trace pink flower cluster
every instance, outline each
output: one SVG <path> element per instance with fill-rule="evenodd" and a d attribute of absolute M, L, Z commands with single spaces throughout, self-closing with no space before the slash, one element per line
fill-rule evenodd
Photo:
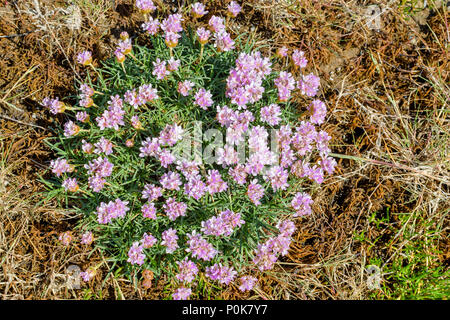
<path fill-rule="evenodd" d="M 139 87 L 137 93 L 136 89 L 127 90 L 124 96 L 124 101 L 130 105 L 135 109 L 147 103 L 153 102 L 155 100 L 159 98 L 156 88 L 153 88 L 151 84 L 144 84 Z"/>
<path fill-rule="evenodd" d="M 176 300 L 187 300 L 190 296 L 192 294 L 192 290 L 189 288 L 181 287 L 177 289 L 176 289 L 172 296 L 173 299 Z"/>
<path fill-rule="evenodd" d="M 74 123 L 75 122 L 68 120 L 64 125 L 64 136 L 68 137 L 75 136 L 80 131 L 80 127 Z"/>
<path fill-rule="evenodd" d="M 192 13 L 195 18 L 199 18 L 203 16 L 208 13 L 208 12 L 209 11 L 205 10 L 205 6 L 201 3 L 199 2 L 195 2 L 197 3 L 192 4 Z"/>
<path fill-rule="evenodd" d="M 176 198 L 169 197 L 163 207 L 166 213 L 170 220 L 174 221 L 177 217 L 184 216 L 185 216 L 186 210 L 188 205 L 182 202 L 178 202 L 174 199 Z"/>
<path fill-rule="evenodd" d="M 101 202 L 97 209 L 97 215 L 98 219 L 97 219 L 100 224 L 106 224 L 110 223 L 114 219 L 123 218 L 129 210 L 128 206 L 127 208 L 128 201 L 123 201 L 119 199 L 114 200 L 116 201 L 111 201 L 108 203 Z"/>
<path fill-rule="evenodd" d="M 293 217 L 308 215 L 310 215 L 312 211 L 311 206 L 313 202 L 312 198 L 307 193 L 299 192 L 293 198 L 291 202 L 291 204 L 295 211 L 296 211 Z"/>
<path fill-rule="evenodd" d="M 240 278 L 240 281 L 241 285 L 239 286 L 239 290 L 243 291 L 247 291 L 252 290 L 256 283 L 257 283 L 257 279 L 255 277 L 251 276 L 244 276 Z"/>
<path fill-rule="evenodd" d="M 168 47 L 171 48 L 175 48 L 178 43 L 178 39 L 182 36 L 178 33 L 183 30 L 181 23 L 181 22 L 185 20 L 183 19 L 181 14 L 172 14 L 162 21 L 160 26 L 161 28 L 165 33 L 165 41 Z"/>
<path fill-rule="evenodd" d="M 193 281 L 196 276 L 198 272 L 198 268 L 196 264 L 190 260 L 189 261 L 187 256 L 183 261 L 178 261 L 177 264 L 179 268 L 179 272 L 176 276 L 177 279 L 182 282 L 186 282 L 189 283 Z"/>
<path fill-rule="evenodd" d="M 65 111 L 66 107 L 64 103 L 60 101 L 59 102 L 59 98 L 52 99 L 48 97 L 46 97 L 42 100 L 41 105 L 49 109 L 50 113 L 54 114 L 55 115 L 59 113 L 63 113 Z"/>
<path fill-rule="evenodd" d="M 50 167 L 53 173 L 58 177 L 59 177 L 64 173 L 68 173 L 73 172 L 74 168 L 74 166 L 69 164 L 66 159 L 61 158 L 57 158 L 59 159 L 51 160 L 50 165 Z"/>
<path fill-rule="evenodd" d="M 206 276 L 210 278 L 212 280 L 216 280 L 220 282 L 221 284 L 225 284 L 228 285 L 235 278 L 237 273 L 232 267 L 224 266 L 222 264 L 218 263 L 217 263 L 209 267 L 206 267 Z"/>
<path fill-rule="evenodd" d="M 159 29 L 160 25 L 160 23 L 158 19 L 155 19 L 151 17 L 149 17 L 148 20 L 141 25 L 142 29 L 148 33 L 150 35 L 156 35 Z"/>
<path fill-rule="evenodd" d="M 227 183 L 223 180 L 218 170 L 208 170 L 207 184 L 208 192 L 212 195 L 216 193 L 222 192 L 226 190 L 228 187 Z"/>
<path fill-rule="evenodd" d="M 90 65 L 92 62 L 92 53 L 89 51 L 83 51 L 78 54 L 76 58 L 78 63 L 81 64 L 85 66 Z"/>
<path fill-rule="evenodd" d="M 90 176 L 88 180 L 89 187 L 95 192 L 99 192 L 103 187 L 106 182 L 105 178 L 111 176 L 114 165 L 106 158 L 98 157 L 84 165 L 84 167 L 87 171 Z"/>
<path fill-rule="evenodd" d="M 235 104 L 240 108 L 246 108 L 247 104 L 252 104 L 260 100 L 265 90 L 262 83 L 266 76 L 271 73 L 271 64 L 269 59 L 261 56 L 260 52 L 255 52 L 251 54 L 241 53 L 236 61 L 236 67 L 231 70 L 227 82 L 226 96 L 231 98 L 231 103 Z"/>
<path fill-rule="evenodd" d="M 97 117 L 96 120 L 101 131 L 107 128 L 112 128 L 119 131 L 119 126 L 125 125 L 123 118 L 125 112 L 123 109 L 123 101 L 118 94 L 114 96 L 112 96 L 108 102 L 108 109 L 104 111 L 101 117 Z"/>
<path fill-rule="evenodd" d="M 161 245 L 165 246 L 166 248 L 166 253 L 170 254 L 174 252 L 179 246 L 177 242 L 178 238 L 177 234 L 177 230 L 173 229 L 174 228 L 169 228 L 169 229 L 163 232 L 162 233 L 162 240 Z"/>
<path fill-rule="evenodd" d="M 241 219 L 240 213 L 235 213 L 232 211 L 227 209 L 216 216 L 210 218 L 210 219 L 201 222 L 201 230 L 205 235 L 224 236 L 230 236 L 236 228 L 238 228 L 243 225 L 245 221 Z"/>
<path fill-rule="evenodd" d="M 79 187 L 76 178 L 68 178 L 62 182 L 62 187 L 64 187 L 66 191 L 75 192 L 79 189 Z"/>
<path fill-rule="evenodd" d="M 210 91 L 203 89 L 205 88 L 200 88 L 196 93 L 194 97 L 195 101 L 194 103 L 204 110 L 207 110 L 207 108 L 213 105 L 212 94 L 211 95 Z"/>
<path fill-rule="evenodd" d="M 210 261 L 218 252 L 213 246 L 213 245 L 207 242 L 207 241 L 194 231 L 187 235 L 188 239 L 187 243 L 189 247 L 185 250 L 191 253 L 194 258 L 201 259 L 205 261 Z"/>
<path fill-rule="evenodd" d="M 145 255 L 143 252 L 144 248 L 143 245 L 137 241 L 133 243 L 133 244 L 130 248 L 128 254 L 128 260 L 126 260 L 132 264 L 133 265 L 134 264 L 141 265 L 143 264 L 145 259 Z"/>
<path fill-rule="evenodd" d="M 280 232 L 278 236 L 272 237 L 268 239 L 265 243 L 259 245 L 255 251 L 255 255 L 253 261 L 260 271 L 263 271 L 271 269 L 278 258 L 279 253 L 283 256 L 287 254 L 291 241 L 291 236 L 295 230 L 295 226 L 293 222 L 289 220 L 281 223 L 277 226 Z"/>
<path fill-rule="evenodd" d="M 242 8 L 241 7 L 236 1 L 231 1 L 227 8 L 229 13 L 232 17 L 236 17 L 241 11 Z"/>
<path fill-rule="evenodd" d="M 152 0 L 136 0 L 136 2 L 135 4 L 137 8 L 141 10 L 144 14 L 147 14 L 153 12 L 156 8 Z"/>
<path fill-rule="evenodd" d="M 285 71 L 281 71 L 278 78 L 275 79 L 274 83 L 278 90 L 278 98 L 280 102 L 286 102 L 291 97 L 291 93 L 296 87 L 296 82 L 293 77 L 291 73 Z"/>

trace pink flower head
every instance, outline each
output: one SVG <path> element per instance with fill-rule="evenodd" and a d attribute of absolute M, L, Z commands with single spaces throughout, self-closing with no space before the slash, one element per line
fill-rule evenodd
<path fill-rule="evenodd" d="M 97 221 L 101 224 L 107 224 L 118 218 L 123 218 L 129 210 L 129 207 L 127 207 L 128 201 L 122 201 L 118 198 L 114 201 L 110 201 L 109 203 L 101 202 L 97 209 L 97 215 L 98 219 Z"/>
<path fill-rule="evenodd" d="M 173 15 L 169 15 L 167 19 L 163 20 L 161 24 L 161 29 L 167 33 L 167 32 L 178 33 L 182 31 L 183 31 L 183 29 L 181 23 L 181 22 L 185 20 L 183 19 L 181 14 L 171 14 Z"/>
<path fill-rule="evenodd" d="M 64 180 L 62 184 L 66 191 L 75 192 L 79 190 L 79 186 L 78 186 L 76 178 L 69 178 L 65 180 Z"/>
<path fill-rule="evenodd" d="M 50 113 L 51 113 L 55 115 L 59 113 L 63 113 L 65 111 L 66 107 L 66 105 L 57 98 L 53 99 L 51 99 L 48 97 L 47 97 L 42 100 L 41 105 L 49 109 Z"/>
<path fill-rule="evenodd" d="M 173 293 L 172 298 L 175 300 L 187 300 L 190 296 L 192 292 L 192 291 L 190 288 L 180 287 Z"/>
<path fill-rule="evenodd" d="M 107 139 L 103 137 L 102 136 L 98 142 L 94 144 L 95 150 L 94 148 L 94 153 L 98 154 L 103 153 L 106 155 L 109 155 L 113 153 L 113 149 L 112 151 L 113 146 L 112 142 Z"/>
<path fill-rule="evenodd" d="M 159 139 L 155 137 L 154 138 L 148 137 L 142 143 L 142 147 L 139 148 L 140 152 L 139 157 L 153 156 L 156 157 L 160 152 L 161 151 Z"/>
<path fill-rule="evenodd" d="M 144 190 L 142 192 L 142 198 L 144 199 L 148 199 L 148 201 L 152 201 L 156 200 L 160 197 L 162 196 L 162 188 L 154 185 L 152 184 L 147 184 L 144 186 Z"/>
<path fill-rule="evenodd" d="M 186 282 L 188 283 L 192 282 L 195 278 L 198 272 L 198 268 L 196 264 L 192 261 L 187 259 L 189 258 L 185 256 L 185 260 L 177 261 L 177 264 L 179 268 L 179 272 L 176 276 L 177 279 L 182 282 Z"/>
<path fill-rule="evenodd" d="M 293 207 L 296 212 L 293 216 L 294 217 L 302 216 L 306 215 L 310 215 L 312 211 L 311 206 L 313 202 L 309 194 L 301 192 L 298 192 L 294 197 L 291 202 L 292 207 Z"/>
<path fill-rule="evenodd" d="M 222 179 L 221 175 L 218 170 L 208 170 L 207 184 L 208 188 L 208 192 L 212 195 L 216 193 L 222 192 L 226 190 L 228 188 L 228 184 Z"/>
<path fill-rule="evenodd" d="M 76 119 L 81 122 L 85 123 L 89 121 L 89 115 L 88 113 L 84 111 L 81 111 L 76 113 Z"/>
<path fill-rule="evenodd" d="M 93 96 L 95 91 L 89 85 L 85 83 L 84 83 L 80 86 L 80 90 L 82 94 L 83 95 L 89 97 Z"/>
<path fill-rule="evenodd" d="M 118 43 L 118 49 L 120 50 L 126 55 L 132 52 L 132 43 L 127 32 L 125 31 L 120 33 L 120 39 Z"/>
<path fill-rule="evenodd" d="M 318 89 L 320 85 L 320 78 L 311 73 L 302 77 L 302 78 L 298 83 L 298 87 L 300 90 L 301 94 L 307 95 L 308 97 L 312 97 L 316 95 L 318 91 Z"/>
<path fill-rule="evenodd" d="M 223 236 L 229 236 L 233 233 L 235 229 L 243 225 L 245 221 L 241 219 L 241 213 L 236 213 L 232 211 L 227 209 L 216 216 L 214 216 L 207 220 L 201 222 L 201 231 L 206 235 Z"/>
<path fill-rule="evenodd" d="M 77 125 L 72 121 L 69 121 L 64 124 L 64 136 L 69 137 L 76 135 L 80 131 L 80 127 Z"/>
<path fill-rule="evenodd" d="M 244 276 L 239 279 L 241 284 L 239 287 L 239 290 L 245 292 L 243 291 L 248 291 L 252 290 L 255 285 L 257 281 L 258 280 L 254 277 L 250 276 Z"/>
<path fill-rule="evenodd" d="M 213 105 L 212 95 L 208 89 L 208 91 L 202 88 L 198 90 L 194 97 L 195 99 L 195 103 L 203 109 L 205 110 L 209 107 Z"/>
<path fill-rule="evenodd" d="M 195 2 L 197 3 L 192 4 L 192 13 L 194 17 L 195 18 L 199 18 L 203 16 L 209 12 L 205 10 L 205 6 L 201 3 L 199 2 Z"/>
<path fill-rule="evenodd" d="M 124 31 L 123 30 L 120 34 L 120 36 L 119 36 L 121 40 L 126 40 L 130 37 L 129 36 L 128 32 Z"/>
<path fill-rule="evenodd" d="M 175 201 L 175 198 L 169 197 L 163 207 L 169 219 L 173 221 L 178 217 L 181 216 L 185 216 L 187 207 L 187 204 L 180 202 Z"/>
<path fill-rule="evenodd" d="M 94 240 L 93 233 L 90 231 L 88 231 L 84 233 L 81 238 L 81 243 L 87 245 L 91 245 Z"/>
<path fill-rule="evenodd" d="M 157 243 L 157 239 L 152 235 L 150 234 L 144 233 L 143 237 L 141 240 L 141 242 L 144 248 L 146 249 L 150 248 L 156 244 Z"/>
<path fill-rule="evenodd" d="M 144 103 L 147 103 L 152 102 L 157 99 L 159 98 L 156 88 L 153 88 L 151 84 L 144 84 L 139 87 L 139 94 L 138 92 L 139 100 L 140 100 Z"/>
<path fill-rule="evenodd" d="M 97 117 L 96 120 L 101 131 L 107 128 L 112 128 L 119 131 L 119 127 L 125 124 L 123 120 L 123 116 L 126 112 L 122 109 L 123 105 L 123 100 L 117 95 L 110 97 L 110 101 L 108 101 L 108 105 L 109 105 L 108 109 L 104 111 L 101 117 Z"/>
<path fill-rule="evenodd" d="M 166 253 L 172 253 L 179 247 L 177 242 L 178 238 L 177 234 L 177 230 L 170 228 L 162 233 L 162 240 L 161 245 L 165 246 L 166 248 Z"/>
<path fill-rule="evenodd" d="M 140 121 L 139 117 L 135 115 L 131 117 L 130 121 L 134 129 L 138 130 L 142 129 L 142 123 Z"/>
<path fill-rule="evenodd" d="M 166 173 L 161 177 L 160 182 L 163 188 L 169 190 L 179 190 L 180 186 L 182 183 L 180 177 L 180 175 L 176 172 L 174 172 L 170 171 Z"/>
<path fill-rule="evenodd" d="M 234 167 L 229 169 L 229 174 L 234 180 L 237 184 L 242 185 L 246 183 L 247 173 L 244 166 L 241 164 L 239 164 Z"/>
<path fill-rule="evenodd" d="M 181 37 L 181 35 L 175 32 L 166 32 L 165 35 L 165 41 L 166 45 L 170 48 L 174 48 L 177 46 L 178 42 Z"/>
<path fill-rule="evenodd" d="M 69 173 L 73 171 L 74 170 L 74 166 L 73 165 L 69 165 L 66 159 L 61 158 L 57 158 L 59 159 L 53 160 L 50 163 L 50 169 L 51 167 L 53 173 L 58 177 L 62 175 L 62 173 L 66 173 L 67 172 Z"/>
<path fill-rule="evenodd" d="M 235 48 L 235 45 L 234 47 L 235 42 L 231 39 L 230 34 L 226 32 L 223 29 L 215 34 L 215 41 L 214 46 L 216 47 L 219 52 L 226 52 L 231 50 Z"/>
<path fill-rule="evenodd" d="M 267 176 L 271 183 L 273 191 L 275 192 L 279 190 L 285 190 L 289 185 L 287 182 L 289 173 L 288 172 L 288 171 L 280 166 L 274 166 L 268 171 Z"/>
<path fill-rule="evenodd" d="M 288 237 L 289 237 L 295 232 L 296 228 L 296 227 L 293 221 L 289 220 L 285 220 L 278 223 L 277 222 L 276 228 L 279 230 L 280 234 L 284 235 Z"/>
<path fill-rule="evenodd" d="M 281 115 L 280 108 L 277 104 L 272 104 L 270 105 L 262 108 L 260 112 L 260 117 L 262 122 L 265 122 L 273 126 L 277 125 L 280 121 L 281 120 L 280 115 Z"/>
<path fill-rule="evenodd" d="M 325 171 L 329 174 L 331 175 L 334 171 L 337 164 L 337 163 L 335 159 L 330 157 L 323 157 L 319 162 L 319 164 L 322 168 Z"/>
<path fill-rule="evenodd" d="M 184 80 L 186 81 L 180 82 L 178 84 L 178 91 L 181 95 L 186 96 L 188 96 L 190 92 L 194 85 L 194 83 L 188 80 Z"/>
<path fill-rule="evenodd" d="M 291 91 L 295 89 L 295 85 L 296 83 L 291 73 L 283 71 L 281 71 L 278 78 L 276 78 L 274 82 L 278 89 L 278 97 L 281 102 L 285 102 L 289 99 L 291 95 Z"/>
<path fill-rule="evenodd" d="M 225 29 L 224 21 L 223 18 L 216 16 L 212 16 L 209 21 L 209 25 L 214 32 L 219 32 Z"/>
<path fill-rule="evenodd" d="M 154 19 L 151 17 L 149 17 L 147 22 L 143 23 L 141 26 L 144 31 L 151 35 L 156 35 L 159 29 L 160 25 L 160 24 L 158 19 Z"/>
<path fill-rule="evenodd" d="M 180 65 L 180 61 L 179 59 L 175 60 L 173 57 L 171 58 L 167 61 L 168 66 L 168 70 L 170 71 L 174 71 L 178 70 L 178 69 Z"/>
<path fill-rule="evenodd" d="M 72 233 L 69 231 L 67 231 L 60 234 L 58 239 L 64 246 L 68 246 L 71 242 L 73 239 Z"/>
<path fill-rule="evenodd" d="M 264 188 L 259 184 L 258 184 L 256 179 L 249 184 L 247 191 L 247 195 L 253 203 L 257 206 L 262 203 L 260 201 L 260 200 L 264 195 Z"/>
<path fill-rule="evenodd" d="M 137 109 L 139 106 L 144 104 L 144 102 L 141 98 L 141 96 L 136 93 L 136 89 L 131 89 L 133 90 L 127 90 L 125 94 L 124 95 L 124 101 L 130 105 L 135 109 Z"/>
<path fill-rule="evenodd" d="M 277 49 L 277 53 L 276 53 L 279 58 L 287 57 L 288 53 L 288 48 L 284 46 L 281 47 Z"/>
<path fill-rule="evenodd" d="M 217 255 L 218 251 L 214 248 L 212 244 L 208 242 L 198 234 L 194 231 L 187 235 L 188 239 L 187 243 L 189 247 L 185 250 L 191 253 L 194 258 L 201 259 L 205 261 L 210 261 L 213 257 Z"/>
<path fill-rule="evenodd" d="M 223 266 L 222 264 L 217 264 L 217 263 L 212 266 L 206 268 L 206 276 L 208 277 L 212 280 L 218 280 L 220 283 L 228 285 L 235 277 L 237 273 L 232 267 Z"/>
<path fill-rule="evenodd" d="M 111 175 L 114 165 L 105 157 L 106 158 L 100 157 L 98 157 L 98 158 L 88 162 L 89 163 L 84 165 L 84 168 L 88 170 L 88 174 L 92 175 L 96 175 L 102 177 L 108 177 Z"/>
<path fill-rule="evenodd" d="M 262 85 L 263 81 L 271 72 L 271 61 L 267 58 L 263 58 L 260 52 L 255 52 L 251 54 L 241 53 L 236 61 L 236 67 L 231 70 L 228 78 L 227 79 L 227 88 L 225 93 L 227 97 L 231 98 L 231 102 L 238 105 L 239 109 L 246 108 L 246 104 L 256 102 L 262 98 L 262 92 L 264 92 L 264 88 Z"/>
<path fill-rule="evenodd" d="M 153 63 L 154 69 L 152 73 L 154 75 L 155 75 L 158 80 L 162 80 L 166 78 L 170 73 L 167 69 L 166 66 L 166 61 L 161 61 L 158 57 Z"/>
<path fill-rule="evenodd" d="M 144 249 L 143 245 L 137 241 L 133 243 L 133 244 L 130 248 L 128 254 L 128 260 L 126 260 L 132 264 L 132 265 L 136 264 L 141 265 L 144 263 L 145 258 L 145 254 L 143 253 L 143 249 Z"/>
<path fill-rule="evenodd" d="M 242 8 L 241 7 L 236 1 L 231 1 L 227 8 L 229 13 L 232 17 L 236 17 L 241 11 Z"/>
<path fill-rule="evenodd" d="M 305 68 L 307 65 L 307 59 L 305 58 L 305 54 L 303 51 L 296 49 L 295 49 L 292 54 L 292 58 L 295 65 L 296 66 L 301 68 Z"/>
<path fill-rule="evenodd" d="M 122 63 L 124 62 L 126 57 L 122 51 L 119 48 L 114 51 L 114 52 L 117 62 Z"/>
<path fill-rule="evenodd" d="M 211 34 L 212 33 L 208 30 L 202 27 L 198 28 L 196 33 L 199 38 L 199 42 L 203 45 L 207 43 L 209 38 Z"/>
<path fill-rule="evenodd" d="M 219 148 L 217 151 L 217 164 L 221 164 L 225 166 L 236 164 L 239 162 L 239 157 L 238 153 L 234 148 L 232 145 L 226 144 L 223 148 Z"/>
<path fill-rule="evenodd" d="M 165 149 L 158 154 L 158 158 L 161 164 L 165 169 L 177 159 L 175 157 L 169 150 Z"/>
<path fill-rule="evenodd" d="M 197 200 L 201 198 L 205 193 L 207 188 L 205 183 L 201 180 L 201 176 L 200 175 L 197 175 L 193 176 L 189 176 L 188 181 L 185 185 L 185 194 L 186 194 L 190 197 L 192 197 Z"/>
<path fill-rule="evenodd" d="M 90 267 L 83 272 L 80 272 L 80 276 L 83 280 L 84 282 L 88 282 L 94 277 L 96 273 L 94 268 Z"/>
<path fill-rule="evenodd" d="M 309 106 L 308 105 L 308 110 L 311 114 L 311 120 L 310 118 L 311 123 L 317 124 L 319 125 L 323 123 L 327 112 L 326 104 L 319 100 L 313 100 Z"/>
<path fill-rule="evenodd" d="M 178 161 L 177 164 L 177 170 L 178 170 L 187 178 L 185 179 L 190 179 L 199 178 L 199 163 L 194 160 L 193 161 L 189 161 L 184 159 L 185 160 Z"/>
<path fill-rule="evenodd" d="M 273 245 L 271 245 L 269 241 L 263 244 L 259 244 L 256 250 L 255 251 L 255 255 L 253 259 L 253 263 L 258 266 L 259 271 L 263 271 L 271 269 L 276 261 L 277 261 L 277 257 L 273 250 Z"/>
<path fill-rule="evenodd" d="M 92 55 L 90 51 L 82 51 L 84 52 L 80 52 L 77 56 L 77 62 L 85 66 L 90 65 L 92 62 Z"/>
<path fill-rule="evenodd" d="M 136 0 L 136 7 L 140 10 L 145 14 L 147 14 L 153 12 L 156 8 L 152 0 Z"/>
<path fill-rule="evenodd" d="M 88 185 L 94 192 L 98 192 L 102 190 L 106 182 L 106 181 L 104 178 L 97 175 L 95 175 L 88 178 Z"/>
<path fill-rule="evenodd" d="M 154 203 L 150 202 L 148 202 L 142 206 L 141 210 L 143 214 L 143 217 L 148 218 L 154 220 L 156 220 L 157 216 L 156 215 L 156 208 Z"/>
<path fill-rule="evenodd" d="M 126 147 L 130 148 L 134 146 L 134 140 L 132 139 L 127 139 L 125 142 L 125 146 L 128 146 Z"/>

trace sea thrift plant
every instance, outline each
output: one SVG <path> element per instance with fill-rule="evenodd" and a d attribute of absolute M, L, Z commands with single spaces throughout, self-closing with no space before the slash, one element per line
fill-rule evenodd
<path fill-rule="evenodd" d="M 223 287 L 231 285 L 244 292 L 258 287 L 258 274 L 274 267 L 277 261 L 287 255 L 298 223 L 314 214 L 314 191 L 333 173 L 337 163 L 330 155 L 331 136 L 320 127 L 327 122 L 327 105 L 320 97 L 320 78 L 309 70 L 306 48 L 288 48 L 280 45 L 276 52 L 261 52 L 253 48 L 250 35 L 237 35 L 227 30 L 227 23 L 245 10 L 237 1 L 230 2 L 226 10 L 228 17 L 206 16 L 209 8 L 200 2 L 193 3 L 185 12 L 195 19 L 196 27 L 192 28 L 180 12 L 163 16 L 155 1 L 139 0 L 134 4 L 141 14 L 146 46 L 141 46 L 125 32 L 120 33 L 115 51 L 107 61 L 93 61 L 88 47 L 76 57 L 84 79 L 78 83 L 77 101 L 56 97 L 45 98 L 41 104 L 53 116 L 62 120 L 57 136 L 47 141 L 57 154 L 49 164 L 49 197 L 55 197 L 68 204 L 81 215 L 80 226 L 60 235 L 59 240 L 65 247 L 78 240 L 84 248 L 97 248 L 112 260 L 125 276 L 140 278 L 145 289 L 164 276 L 172 289 L 171 299 L 198 298 L 197 286 L 211 283 Z M 83 272 L 83 281 L 90 281 L 95 273 L 90 269 Z"/>

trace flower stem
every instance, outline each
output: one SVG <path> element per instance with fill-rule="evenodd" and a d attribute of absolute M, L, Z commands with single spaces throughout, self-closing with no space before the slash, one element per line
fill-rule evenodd
<path fill-rule="evenodd" d="M 203 53 L 204 49 L 204 44 L 201 44 L 200 58 L 199 62 L 203 61 L 202 60 Z"/>

